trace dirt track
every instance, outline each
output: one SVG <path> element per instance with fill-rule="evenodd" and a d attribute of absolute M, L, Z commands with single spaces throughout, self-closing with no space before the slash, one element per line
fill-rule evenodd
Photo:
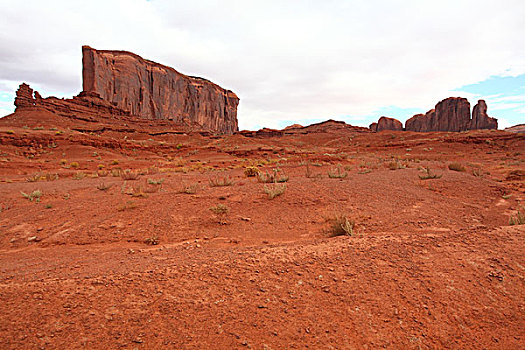
<path fill-rule="evenodd" d="M 75 122 L 29 115 L 5 117 L 0 125 L 0 313 L 1 348 L 243 348 L 266 349 L 297 348 L 370 349 L 385 348 L 408 349 L 521 349 L 525 347 L 525 226 L 507 225 L 525 200 L 525 137 L 500 131 L 419 134 L 398 132 L 372 134 L 352 129 L 325 130 L 273 138 L 219 137 L 168 134 L 155 137 L 142 130 L 92 132 Z M 278 167 L 289 177 L 284 194 L 269 200 L 257 178 L 243 176 L 247 165 L 271 172 Z M 348 216 L 356 223 L 354 236 L 331 237 L 329 220 L 340 213 Z M 220 219 L 208 209 L 221 203 L 230 211 Z M 128 169 L 141 174 L 137 180 L 124 180 L 117 172 Z M 442 177 L 421 181 L 426 166 Z M 28 193 L 41 190 L 40 202 L 30 201 L 20 193 Z M 231 186 L 213 187 L 210 180 L 234 180 Z M 348 175 L 340 179 L 326 176 L 337 167 Z M 456 161 L 464 166 L 466 171 L 450 171 L 447 166 Z"/>

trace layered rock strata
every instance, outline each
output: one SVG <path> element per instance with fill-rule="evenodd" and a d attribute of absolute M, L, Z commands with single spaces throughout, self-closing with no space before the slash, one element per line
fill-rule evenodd
<path fill-rule="evenodd" d="M 238 130 L 237 115 L 237 108 L 239 100 L 236 94 L 202 78 L 186 76 L 169 67 L 144 59 L 137 55 L 126 51 L 114 51 L 96 50 L 88 46 L 83 46 L 83 87 L 84 93 L 98 94 L 102 99 L 133 115 L 148 119 L 173 120 L 179 122 L 186 120 L 200 124 L 206 129 L 222 133 L 230 134 Z"/>

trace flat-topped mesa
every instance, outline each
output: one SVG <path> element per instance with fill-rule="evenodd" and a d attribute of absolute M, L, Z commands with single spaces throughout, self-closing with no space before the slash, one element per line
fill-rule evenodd
<path fill-rule="evenodd" d="M 396 131 L 403 131 L 403 124 L 398 120 L 394 118 L 391 118 L 382 116 L 378 121 L 377 123 L 372 123 L 369 127 L 372 131 L 377 132 L 385 130 Z"/>
<path fill-rule="evenodd" d="M 120 109 L 128 111 L 133 115 L 148 119 L 154 119 L 173 120 L 181 123 L 186 120 L 197 123 L 212 131 L 229 134 L 238 131 L 237 110 L 239 99 L 236 94 L 202 78 L 186 76 L 169 67 L 144 59 L 134 53 L 123 51 L 96 50 L 88 46 L 83 46 L 83 94 L 99 95 L 102 99 L 110 102 Z"/>

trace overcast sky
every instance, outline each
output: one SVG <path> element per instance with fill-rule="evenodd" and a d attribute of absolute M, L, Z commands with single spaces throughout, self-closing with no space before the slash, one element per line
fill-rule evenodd
<path fill-rule="evenodd" d="M 240 128 L 281 127 L 294 123 L 306 124 L 331 118 L 366 127 L 384 114 L 404 121 L 416 113 L 423 113 L 448 96 L 466 96 L 473 106 L 479 98 L 487 99 L 489 115 L 499 118 L 501 127 L 525 122 L 525 1 L 485 0 L 469 1 L 316 0 L 212 1 L 144 0 L 36 1 L 0 0 L 0 116 L 12 113 L 15 90 L 22 81 L 27 82 L 44 96 L 70 97 L 81 92 L 81 45 L 89 45 L 97 49 L 128 50 L 145 58 L 173 67 L 183 73 L 207 78 L 237 93 L 241 100 L 238 112 Z"/>

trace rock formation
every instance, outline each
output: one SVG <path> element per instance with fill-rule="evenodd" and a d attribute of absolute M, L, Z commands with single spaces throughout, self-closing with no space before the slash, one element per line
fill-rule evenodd
<path fill-rule="evenodd" d="M 435 131 L 451 131 L 455 132 L 479 129 L 497 129 L 497 120 L 488 116 L 486 112 L 487 108 L 485 101 L 480 100 L 473 110 L 473 118 L 470 117 L 470 104 L 467 99 L 458 97 L 450 97 L 438 103 L 435 108 L 429 111 L 425 114 L 418 114 L 407 120 L 405 124 L 405 130 L 410 131 L 422 132 Z"/>
<path fill-rule="evenodd" d="M 399 120 L 392 118 L 382 116 L 378 121 L 377 123 L 372 123 L 369 128 L 373 131 L 377 132 L 385 130 L 398 131 L 403 131 L 403 125 Z"/>
<path fill-rule="evenodd" d="M 478 104 L 474 106 L 472 114 L 472 118 L 469 125 L 469 130 L 482 129 L 497 129 L 498 124 L 497 119 L 489 117 L 487 113 L 487 106 L 485 100 L 478 100 Z"/>
<path fill-rule="evenodd" d="M 148 119 L 173 120 L 179 122 L 186 120 L 198 123 L 207 129 L 222 133 L 232 133 L 238 130 L 237 115 L 237 107 L 239 100 L 236 94 L 202 78 L 186 76 L 169 67 L 144 59 L 130 52 L 97 50 L 87 46 L 83 46 L 83 93 L 96 95 L 133 115 Z"/>
<path fill-rule="evenodd" d="M 516 133 L 525 133 L 525 124 L 519 124 L 514 126 L 505 128 L 504 131 Z"/>
<path fill-rule="evenodd" d="M 28 84 L 24 83 L 22 83 L 19 87 L 16 93 L 15 101 L 14 102 L 16 109 L 21 108 L 35 107 L 35 99 L 33 95 L 33 90 Z M 37 93 L 39 97 L 40 99 L 40 94 Z"/>
<path fill-rule="evenodd" d="M 455 131 L 455 132 L 467 130 L 470 122 L 470 104 L 466 98 L 452 97 L 441 101 L 436 105 L 435 109 L 431 110 L 424 115 L 418 114 L 406 121 L 405 129 L 408 131 L 418 131 L 422 132 L 433 131 Z"/>

